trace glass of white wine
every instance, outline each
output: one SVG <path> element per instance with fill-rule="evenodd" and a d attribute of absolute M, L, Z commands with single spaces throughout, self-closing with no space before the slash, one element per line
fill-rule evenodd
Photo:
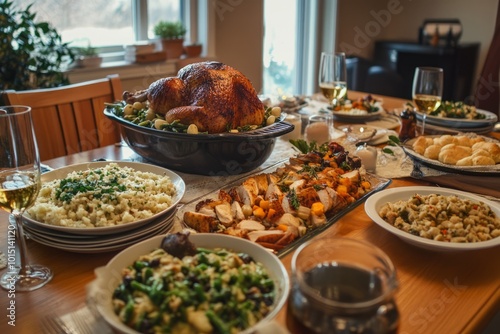
<path fill-rule="evenodd" d="M 412 92 L 413 101 L 418 111 L 422 112 L 422 117 L 421 134 L 424 134 L 425 130 L 426 116 L 438 109 L 441 103 L 443 91 L 443 69 L 435 67 L 417 67 L 415 70 Z"/>
<path fill-rule="evenodd" d="M 334 109 L 342 99 L 344 99 L 347 94 L 347 83 L 346 60 L 346 55 L 342 52 L 333 52 L 335 53 L 322 52 L 321 56 L 319 74 L 319 86 L 322 93 L 328 100 L 332 109 Z"/>
<path fill-rule="evenodd" d="M 10 213 L 7 242 L 9 258 L 18 258 L 17 262 L 8 260 L 7 272 L 0 277 L 0 286 L 9 291 L 31 291 L 41 287 L 51 280 L 53 274 L 49 268 L 39 265 L 29 264 L 24 236 L 22 218 L 24 211 L 32 205 L 37 197 L 41 186 L 40 173 L 40 164 L 38 150 L 31 117 L 31 108 L 27 106 L 2 106 L 0 112 L 0 207 Z"/>

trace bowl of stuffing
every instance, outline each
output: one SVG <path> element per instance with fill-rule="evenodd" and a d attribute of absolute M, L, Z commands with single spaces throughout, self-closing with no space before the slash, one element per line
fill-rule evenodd
<path fill-rule="evenodd" d="M 188 65 L 180 70 L 177 76 L 160 79 L 150 85 L 148 89 L 132 92 L 124 92 L 122 100 L 105 106 L 104 114 L 112 120 L 119 123 L 124 140 L 138 154 L 157 165 L 188 173 L 207 175 L 240 174 L 253 170 L 267 160 L 275 145 L 276 138 L 293 130 L 294 126 L 284 121 L 286 115 L 278 107 L 266 108 L 248 79 L 234 68 L 218 62 L 202 62 Z"/>
<path fill-rule="evenodd" d="M 107 265 L 96 269 L 96 279 L 87 286 L 87 298 L 90 307 L 97 311 L 117 333 L 143 333 L 162 332 L 167 329 L 172 333 L 253 333 L 271 323 L 286 302 L 289 289 L 289 279 L 286 269 L 277 257 L 263 247 L 249 241 L 226 235 L 202 234 L 189 234 L 189 232 L 180 232 L 163 236 L 158 236 L 129 247 L 110 260 Z"/>

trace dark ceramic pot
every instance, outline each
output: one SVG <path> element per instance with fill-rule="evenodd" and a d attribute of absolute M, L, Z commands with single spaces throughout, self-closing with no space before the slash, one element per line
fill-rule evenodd
<path fill-rule="evenodd" d="M 281 121 L 259 129 L 242 133 L 200 134 L 195 135 L 189 134 L 168 132 L 140 126 L 118 117 L 105 109 L 104 114 L 112 120 L 120 124 L 123 138 L 133 151 L 155 164 L 182 172 L 205 175 L 232 175 L 241 174 L 252 170 L 263 164 L 273 151 L 277 137 L 293 131 L 294 125 Z M 286 115 L 282 114 L 280 120 L 284 119 Z"/>

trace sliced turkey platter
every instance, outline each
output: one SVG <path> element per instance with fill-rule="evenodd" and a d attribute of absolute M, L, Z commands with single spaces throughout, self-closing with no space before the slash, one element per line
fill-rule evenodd
<path fill-rule="evenodd" d="M 375 190 L 372 180 L 381 181 L 365 173 L 358 158 L 350 156 L 340 144 L 332 142 L 290 158 L 288 162 L 271 172 L 251 176 L 195 203 L 188 210 L 184 210 L 182 218 L 185 225 L 198 232 L 211 232 L 228 234 L 249 239 L 276 251 L 280 251 L 288 245 L 311 231 L 325 226 L 329 219 L 352 205 L 369 193 Z"/>

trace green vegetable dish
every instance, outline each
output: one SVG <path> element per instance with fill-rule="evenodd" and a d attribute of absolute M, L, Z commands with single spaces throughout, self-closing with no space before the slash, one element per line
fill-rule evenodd
<path fill-rule="evenodd" d="M 475 106 L 464 104 L 466 103 L 461 102 L 447 101 L 443 101 L 439 107 L 435 111 L 428 113 L 433 116 L 442 117 L 462 119 L 476 120 L 485 119 L 486 117 L 483 113 L 478 113 Z"/>
<path fill-rule="evenodd" d="M 182 124 L 179 120 L 175 120 L 169 123 L 165 119 L 164 115 L 157 114 L 149 107 L 149 102 L 136 102 L 133 104 L 127 104 L 123 101 L 119 101 L 114 103 L 106 103 L 106 110 L 123 119 L 137 125 L 149 128 L 171 132 L 194 134 L 202 133 L 206 134 L 206 132 L 199 132 L 195 124 Z M 278 122 L 282 119 L 281 108 L 279 107 L 269 107 L 265 110 L 263 123 L 259 125 L 248 125 L 239 127 L 235 129 L 227 128 L 227 132 L 234 133 L 246 132 L 267 126 Z"/>
<path fill-rule="evenodd" d="M 209 250 L 197 247 L 194 255 L 186 255 L 181 258 L 176 257 L 159 248 L 146 255 L 142 256 L 122 272 L 122 282 L 115 290 L 113 296 L 113 305 L 115 312 L 126 325 L 142 333 L 238 333 L 256 324 L 270 312 L 275 299 L 276 291 L 274 283 L 262 265 L 254 261 L 248 254 L 236 253 L 222 249 Z"/>

